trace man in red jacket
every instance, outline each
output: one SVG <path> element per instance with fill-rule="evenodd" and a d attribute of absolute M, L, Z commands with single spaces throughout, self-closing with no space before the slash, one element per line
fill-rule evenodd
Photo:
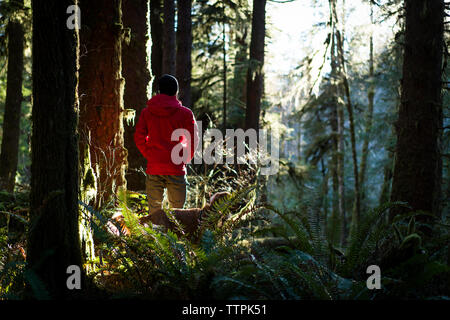
<path fill-rule="evenodd" d="M 166 188 L 169 202 L 172 208 L 183 208 L 186 197 L 186 163 L 190 163 L 198 144 L 198 128 L 193 114 L 191 110 L 183 106 L 177 98 L 178 88 L 178 82 L 176 78 L 170 75 L 163 75 L 159 80 L 159 93 L 153 97 L 147 102 L 147 106 L 141 113 L 136 128 L 134 139 L 137 147 L 147 160 L 146 179 L 146 188 L 149 204 L 149 213 L 151 214 L 162 207 L 164 189 Z M 179 154 L 179 150 L 183 154 L 181 159 Z"/>

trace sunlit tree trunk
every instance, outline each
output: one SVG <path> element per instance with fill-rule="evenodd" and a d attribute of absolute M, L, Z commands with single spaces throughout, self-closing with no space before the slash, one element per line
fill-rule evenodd
<path fill-rule="evenodd" d="M 124 139 L 125 147 L 128 152 L 128 169 L 126 175 L 128 190 L 140 191 L 145 190 L 145 176 L 140 170 L 145 170 L 146 166 L 146 161 L 137 148 L 134 141 L 135 123 L 142 110 L 146 107 L 146 103 L 148 99 L 147 88 L 151 80 L 149 68 L 149 59 L 147 55 L 148 31 L 148 0 L 123 0 L 123 20 L 125 28 L 130 28 L 130 38 L 128 43 L 123 43 L 123 77 L 125 78 L 124 105 L 126 109 L 135 109 L 135 120 L 126 122 L 124 126 Z"/>
<path fill-rule="evenodd" d="M 226 32 L 225 13 L 225 9 L 223 13 L 224 19 L 222 23 L 222 49 L 223 53 L 222 60 L 222 69 L 223 91 L 223 96 L 222 100 L 223 108 L 223 125 L 222 123 L 223 132 L 225 133 L 227 126 L 227 59 L 226 38 Z M 224 4 L 222 8 L 225 8 Z"/>
<path fill-rule="evenodd" d="M 253 3 L 252 30 L 250 48 L 250 66 L 247 75 L 247 91 L 246 124 L 246 129 L 252 128 L 258 131 L 261 109 L 261 100 L 263 95 L 264 81 L 263 67 L 264 65 L 265 23 L 265 12 L 266 0 L 255 0 Z"/>
<path fill-rule="evenodd" d="M 162 59 L 163 61 L 162 74 L 168 74 L 175 75 L 176 71 L 176 45 L 175 22 L 175 5 L 174 0 L 164 0 L 164 6 L 163 11 L 164 15 L 163 34 L 163 55 Z"/>
<path fill-rule="evenodd" d="M 72 0 L 49 1 L 45 0 L 32 0 L 33 24 L 33 66 L 32 70 L 33 84 L 33 106 L 32 115 L 33 127 L 31 147 L 32 151 L 30 208 L 31 221 L 27 249 L 27 267 L 29 280 L 28 297 L 33 298 L 32 285 L 41 284 L 52 298 L 69 298 L 83 291 L 77 290 L 69 290 L 66 284 L 68 276 L 67 269 L 71 264 L 81 268 L 81 289 L 84 289 L 83 275 L 78 223 L 78 177 L 77 92 L 78 31 L 66 28 L 67 7 L 77 3 Z M 44 294 L 42 289 L 39 293 Z"/>
<path fill-rule="evenodd" d="M 185 0 L 183 1 L 177 1 L 178 8 L 177 23 L 177 32 L 176 39 L 177 43 L 176 64 L 176 75 L 179 82 L 179 98 L 183 105 L 192 109 L 191 96 L 191 81 L 192 61 L 191 57 L 192 45 L 192 37 L 191 0 Z"/>
<path fill-rule="evenodd" d="M 421 1 L 405 0 L 405 30 L 401 100 L 396 128 L 397 140 L 391 197 L 392 201 L 406 201 L 415 210 L 424 210 L 440 216 L 441 181 L 442 177 L 441 148 L 441 141 L 443 118 L 441 89 L 442 85 L 442 73 L 444 0 L 425 0 Z M 391 218 L 402 211 L 403 210 L 391 210 Z"/>
<path fill-rule="evenodd" d="M 91 165 L 97 177 L 97 195 L 96 206 L 101 206 L 110 200 L 112 195 L 126 188 L 125 171 L 127 164 L 127 154 L 124 145 L 124 129 L 123 122 L 124 106 L 123 102 L 124 80 L 122 76 L 122 43 L 123 33 L 121 5 L 122 0 L 99 0 L 93 1 L 81 0 L 80 4 L 82 15 L 82 26 L 80 36 L 81 45 L 80 70 L 80 129 L 82 136 L 80 148 L 84 156 L 84 146 L 90 146 Z"/>
<path fill-rule="evenodd" d="M 15 184 L 15 178 L 17 169 L 19 148 L 20 128 L 22 95 L 24 44 L 24 28 L 21 21 L 20 11 L 24 4 L 23 0 L 15 0 L 14 5 L 21 8 L 16 10 L 16 16 L 11 17 L 6 29 L 8 40 L 8 55 L 7 78 L 7 84 L 4 116 L 3 121 L 3 134 L 0 152 L 0 190 L 3 189 L 9 192 L 13 192 Z M 9 5 L 13 4 L 11 0 Z"/>
<path fill-rule="evenodd" d="M 157 90 L 157 80 L 162 76 L 163 46 L 162 36 L 163 32 L 163 28 L 162 17 L 163 9 L 162 0 L 150 0 L 150 15 L 151 37 L 152 44 L 151 47 L 151 68 L 153 77 L 152 88 L 152 95 L 156 94 Z"/>

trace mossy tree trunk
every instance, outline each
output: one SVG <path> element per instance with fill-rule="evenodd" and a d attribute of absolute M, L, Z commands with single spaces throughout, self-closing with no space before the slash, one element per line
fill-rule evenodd
<path fill-rule="evenodd" d="M 0 152 L 0 188 L 10 192 L 14 191 L 15 182 L 18 160 L 20 129 L 21 105 L 23 97 L 22 90 L 24 59 L 24 28 L 21 20 L 23 19 L 22 9 L 24 4 L 23 0 L 16 0 L 13 5 L 18 7 L 11 17 L 6 29 L 8 40 L 8 52 L 7 83 L 4 118 L 3 123 L 3 134 Z M 11 6 L 14 3 L 10 1 Z"/>
<path fill-rule="evenodd" d="M 29 285 L 28 289 L 29 297 L 33 297 L 33 286 L 41 282 L 52 298 L 70 298 L 81 291 L 67 289 L 67 268 L 71 265 L 82 266 L 82 256 L 80 248 L 78 218 L 78 176 L 77 85 L 78 31 L 66 28 L 67 7 L 77 3 L 73 0 L 50 1 L 46 0 L 33 0 L 32 4 L 33 20 L 33 61 L 32 73 L 33 81 L 32 140 L 31 144 L 32 150 L 30 211 L 31 217 L 27 249 L 27 269 L 26 276 Z M 43 295 L 43 289 L 38 292 Z M 82 276 L 82 290 L 84 284 Z"/>
<path fill-rule="evenodd" d="M 80 148 L 81 154 L 85 154 L 84 147 L 89 146 L 90 150 L 91 164 L 97 180 L 97 196 L 95 206 L 99 207 L 106 204 L 121 189 L 126 189 L 125 170 L 127 166 L 127 152 L 124 146 L 124 127 L 123 123 L 124 111 L 123 95 L 124 87 L 124 80 L 122 76 L 122 43 L 124 32 L 122 21 L 122 0 L 98 0 L 94 1 L 80 0 L 80 6 L 82 14 L 80 37 L 80 129 L 81 139 Z"/>
<path fill-rule="evenodd" d="M 128 151 L 128 169 L 126 175 L 128 190 L 141 191 L 145 190 L 145 175 L 140 171 L 141 167 L 145 172 L 146 166 L 146 161 L 137 148 L 134 141 L 135 124 L 140 113 L 145 108 L 148 97 L 147 88 L 151 80 L 149 68 L 149 60 L 147 56 L 148 30 L 149 32 L 148 19 L 148 0 L 123 0 L 123 20 L 125 28 L 130 28 L 130 36 L 129 43 L 123 45 L 123 75 L 125 79 L 124 103 L 126 109 L 135 109 L 135 120 L 126 123 L 124 129 L 124 140 L 125 146 Z"/>

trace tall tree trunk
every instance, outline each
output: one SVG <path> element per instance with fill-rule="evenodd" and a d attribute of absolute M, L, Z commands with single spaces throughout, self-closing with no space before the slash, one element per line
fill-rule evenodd
<path fill-rule="evenodd" d="M 127 154 L 124 145 L 124 137 L 123 116 L 124 112 L 123 99 L 124 80 L 122 76 L 122 42 L 123 32 L 122 25 L 121 0 L 98 0 L 94 2 L 86 0 L 81 0 L 82 26 L 80 37 L 81 43 L 80 74 L 80 127 L 82 138 L 80 150 L 84 156 L 84 146 L 90 146 L 91 164 L 97 176 L 97 194 L 96 207 L 103 205 L 120 189 L 126 189 L 125 171 Z"/>
<path fill-rule="evenodd" d="M 337 165 L 338 187 L 338 203 L 341 222 L 341 245 L 344 246 L 348 234 L 347 221 L 346 207 L 345 200 L 346 191 L 345 180 L 345 163 L 344 158 L 345 154 L 345 150 L 344 123 L 344 112 L 342 104 L 339 102 L 337 102 L 337 122 L 338 128 L 337 135 L 338 139 L 337 152 Z M 336 86 L 336 97 L 340 97 L 340 90 Z"/>
<path fill-rule="evenodd" d="M 338 36 L 338 20 L 336 10 L 336 0 L 329 0 L 330 10 L 331 34 L 331 65 L 332 95 L 333 99 L 332 108 L 332 121 L 331 123 L 332 129 L 335 134 L 335 159 L 333 159 L 333 163 L 335 163 L 337 184 L 337 202 L 340 224 L 340 243 L 342 247 L 345 245 L 347 234 L 347 222 L 345 200 L 345 179 L 344 154 L 345 150 L 344 141 L 344 112 L 342 104 L 339 102 L 340 92 L 339 80 L 342 72 L 339 59 Z"/>
<path fill-rule="evenodd" d="M 149 68 L 149 60 L 147 56 L 148 30 L 148 0 L 123 0 L 123 20 L 125 28 L 130 28 L 130 38 L 129 43 L 123 45 L 123 77 L 125 78 L 124 103 L 126 109 L 135 109 L 135 121 L 128 121 L 124 128 L 124 143 L 128 153 L 128 169 L 126 175 L 128 189 L 136 191 L 140 191 L 145 190 L 145 176 L 139 169 L 146 169 L 146 161 L 137 148 L 134 141 L 135 122 L 137 117 L 145 107 L 148 99 L 147 88 L 151 80 Z"/>
<path fill-rule="evenodd" d="M 336 48 L 334 32 L 335 27 L 333 22 L 331 34 L 331 55 L 330 59 L 331 63 L 331 84 L 330 88 L 331 92 L 330 115 L 330 125 L 332 133 L 332 151 L 330 168 L 332 179 L 333 190 L 332 213 L 330 232 L 330 237 L 335 244 L 343 241 L 346 229 L 345 200 L 344 168 L 343 163 L 344 146 L 343 127 L 343 117 L 342 108 L 338 104 L 338 83 L 337 79 L 338 73 L 338 65 L 336 53 Z"/>
<path fill-rule="evenodd" d="M 225 134 L 227 126 L 227 60 L 226 39 L 226 33 L 225 12 L 225 6 L 223 3 L 223 19 L 224 19 L 222 23 L 222 49 L 223 53 L 222 62 L 222 69 L 223 75 L 222 73 L 223 85 L 223 123 L 222 125 L 223 129 L 223 133 Z"/>
<path fill-rule="evenodd" d="M 0 153 L 0 188 L 10 192 L 14 191 L 16 171 L 17 171 L 20 131 L 21 105 L 23 97 L 22 93 L 24 44 L 24 29 L 17 11 L 17 16 L 11 18 L 6 29 L 8 40 L 7 89 L 6 91 L 5 110 L 3 122 L 3 135 Z M 16 10 L 21 10 L 24 4 L 23 0 L 17 0 L 15 5 L 22 7 Z"/>
<path fill-rule="evenodd" d="M 176 75 L 179 82 L 179 98 L 183 105 L 192 109 L 191 86 L 192 58 L 191 59 L 192 40 L 191 0 L 185 0 L 183 1 L 177 1 L 178 9 L 176 42 L 177 40 L 176 67 Z"/>
<path fill-rule="evenodd" d="M 361 202 L 364 203 L 365 195 L 365 182 L 368 153 L 370 139 L 370 135 L 372 130 L 372 126 L 374 103 L 375 90 L 374 67 L 373 37 L 373 33 L 371 32 L 369 42 L 369 86 L 367 95 L 368 99 L 368 106 L 366 114 L 365 134 L 364 137 L 362 150 L 361 161 L 359 176 L 359 180 L 361 191 Z M 371 13 L 370 15 L 372 27 L 373 27 L 373 8 L 371 3 Z"/>
<path fill-rule="evenodd" d="M 393 172 L 393 165 L 392 152 L 389 152 L 388 160 L 385 166 L 384 167 L 383 174 L 384 176 L 383 183 L 379 198 L 379 203 L 380 205 L 385 203 L 389 201 L 390 197 L 392 178 Z"/>
<path fill-rule="evenodd" d="M 323 209 L 323 218 L 324 232 L 325 230 L 324 235 L 326 235 L 326 233 L 328 222 L 328 195 L 329 191 L 328 188 L 329 172 L 331 171 L 327 171 L 324 162 L 323 158 L 322 157 L 321 162 L 322 184 L 322 188 L 320 205 Z"/>
<path fill-rule="evenodd" d="M 329 237 L 334 245 L 335 244 L 339 243 L 340 239 L 339 234 L 339 229 L 340 227 L 339 222 L 342 215 L 340 209 L 341 209 L 340 202 L 341 204 L 339 189 L 339 182 L 341 182 L 338 176 L 338 132 L 337 109 L 337 103 L 335 100 L 330 106 L 331 109 L 330 114 L 330 125 L 333 136 L 332 139 L 332 152 L 329 163 L 329 169 L 332 180 L 332 211 L 330 228 Z"/>
<path fill-rule="evenodd" d="M 163 10 L 164 14 L 163 35 L 163 63 L 162 74 L 168 74 L 175 75 L 176 71 L 176 46 L 175 23 L 175 7 L 174 0 L 164 0 L 164 6 Z"/>
<path fill-rule="evenodd" d="M 248 47 L 247 34 L 248 27 L 245 22 L 241 22 L 238 26 L 238 30 L 235 34 L 234 46 L 238 47 L 234 58 L 233 75 L 231 83 L 230 107 L 228 121 L 232 127 L 243 128 L 245 120 L 245 114 L 241 111 L 245 108 L 246 102 L 246 91 L 247 87 L 246 80 L 247 71 L 246 62 L 248 54 Z"/>
<path fill-rule="evenodd" d="M 46 0 L 32 0 L 33 22 L 33 66 L 32 70 L 33 84 L 32 137 L 31 194 L 30 198 L 31 224 L 28 241 L 27 264 L 28 273 L 31 279 L 37 276 L 53 298 L 68 298 L 80 292 L 79 290 L 70 291 L 66 284 L 68 276 L 67 269 L 70 265 L 82 266 L 82 258 L 79 239 L 78 216 L 78 180 L 77 83 L 78 33 L 76 29 L 72 30 L 66 28 L 67 8 L 77 2 L 73 0 L 50 1 Z M 81 284 L 83 289 L 83 270 Z"/>
<path fill-rule="evenodd" d="M 346 72 L 343 44 L 344 37 L 339 28 L 336 28 L 336 37 L 337 53 L 339 61 L 340 73 L 342 79 L 342 83 L 347 102 L 346 103 L 346 108 L 348 113 L 349 119 L 350 133 L 354 180 L 354 201 L 351 224 L 351 234 L 357 231 L 358 229 L 360 217 L 360 196 L 359 175 L 356 146 L 355 128 L 353 110 L 353 105 L 351 100 L 350 89 Z M 338 21 L 336 10 L 336 0 L 332 1 L 332 8 L 335 22 L 337 23 Z M 342 26 L 341 30 L 344 30 L 344 23 L 342 22 Z"/>
<path fill-rule="evenodd" d="M 163 11 L 162 0 L 150 0 L 150 15 L 151 37 L 152 44 L 151 47 L 151 68 L 153 77 L 152 88 L 152 95 L 156 94 L 158 89 L 157 86 L 157 80 L 162 76 L 163 46 L 162 36 L 163 32 L 162 13 Z"/>
<path fill-rule="evenodd" d="M 440 200 L 442 171 L 441 154 L 441 139 L 443 118 L 441 89 L 442 85 L 443 26 L 444 14 L 444 0 L 425 0 L 421 1 L 405 0 L 405 39 L 401 101 L 398 118 L 396 125 L 397 141 L 391 198 L 394 201 L 406 201 L 415 210 L 422 210 L 434 213 L 436 216 L 440 216 Z M 403 210 L 391 210 L 391 218 L 402 211 Z"/>
<path fill-rule="evenodd" d="M 250 48 L 250 66 L 247 73 L 247 96 L 246 119 L 245 121 L 246 129 L 252 128 L 258 131 L 259 127 L 259 121 L 261 109 L 261 101 L 263 93 L 264 83 L 264 76 L 263 71 L 264 61 L 265 27 L 265 12 L 266 0 L 254 0 L 253 3 L 252 26 L 252 30 Z"/>

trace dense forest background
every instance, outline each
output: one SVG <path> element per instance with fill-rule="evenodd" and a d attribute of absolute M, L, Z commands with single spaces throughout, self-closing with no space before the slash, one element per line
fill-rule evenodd
<path fill-rule="evenodd" d="M 301 1 L 231 0 L 221 1 L 199 0 L 0 0 L 0 299 L 99 298 L 121 297 L 195 299 L 448 299 L 450 295 L 449 205 L 450 191 L 448 24 L 449 3 L 439 0 L 313 0 Z M 261 164 L 250 164 L 253 150 L 248 149 L 243 164 L 193 163 L 189 166 L 187 208 L 203 207 L 215 192 L 228 191 L 231 195 L 215 204 L 199 232 L 199 241 L 192 241 L 177 222 L 177 233 L 139 225 L 139 220 L 148 210 L 145 194 L 145 160 L 133 143 L 134 126 L 148 99 L 157 93 L 156 80 L 165 72 L 177 76 L 180 87 L 179 98 L 202 125 L 202 149 L 216 141 L 208 136 L 208 129 L 264 129 L 279 136 L 279 145 L 270 144 L 269 151 L 278 148 L 280 154 L 270 160 L 278 165 L 276 174 L 261 175 Z M 367 268 L 373 264 L 381 268 L 381 289 L 369 290 Z M 67 266 L 81 266 L 80 289 L 69 289 Z M 113 217 L 123 214 L 122 225 Z M 122 231 L 110 233 L 112 224 Z"/>

